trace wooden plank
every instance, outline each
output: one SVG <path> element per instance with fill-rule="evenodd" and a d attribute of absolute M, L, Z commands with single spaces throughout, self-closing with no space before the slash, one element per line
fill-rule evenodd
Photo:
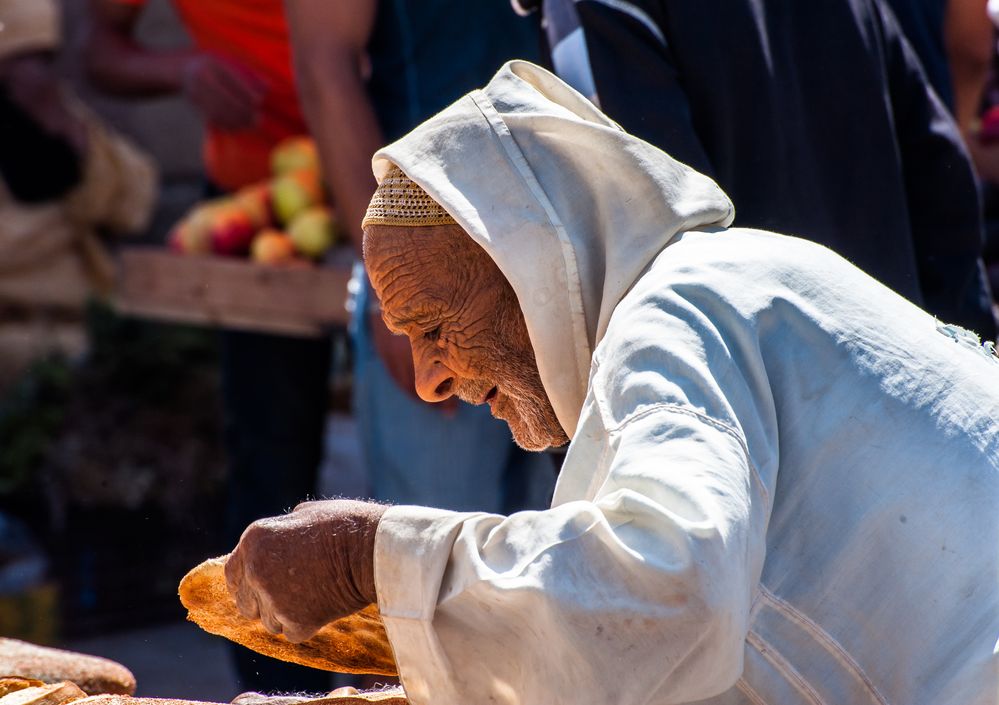
<path fill-rule="evenodd" d="M 349 267 L 343 264 L 323 267 L 307 265 L 273 266 L 235 258 L 181 255 L 158 248 L 136 248 L 124 249 L 120 254 L 119 276 L 113 301 L 117 309 L 124 314 L 167 321 L 311 337 L 323 336 L 331 326 L 347 323 L 348 316 L 345 306 Z"/>

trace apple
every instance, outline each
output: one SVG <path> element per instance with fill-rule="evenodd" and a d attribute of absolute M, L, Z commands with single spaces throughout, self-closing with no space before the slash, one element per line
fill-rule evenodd
<path fill-rule="evenodd" d="M 217 254 L 238 256 L 247 254 L 256 231 L 250 217 L 235 204 L 226 204 L 213 208 L 210 233 L 212 251 Z"/>
<path fill-rule="evenodd" d="M 273 223 L 273 217 L 271 199 L 271 189 L 269 183 L 259 183 L 240 189 L 233 197 L 233 202 L 241 208 L 249 217 L 255 228 L 260 229 L 268 227 Z"/>
<path fill-rule="evenodd" d="M 322 186 L 317 172 L 313 170 L 297 170 L 276 178 L 271 185 L 271 192 L 273 208 L 280 223 L 288 224 L 302 211 L 322 201 Z"/>
<path fill-rule="evenodd" d="M 190 223 L 186 221 L 180 221 L 171 231 L 168 237 L 168 242 L 170 249 L 183 254 L 205 254 L 211 251 L 211 244 L 209 238 L 199 239 L 197 231 L 191 227 Z"/>
<path fill-rule="evenodd" d="M 212 244 L 211 231 L 214 208 L 218 207 L 216 203 L 211 202 L 196 207 L 174 227 L 169 236 L 169 242 L 172 249 L 187 254 L 206 254 L 212 251 Z"/>
<path fill-rule="evenodd" d="M 319 171 L 319 158 L 317 146 L 312 138 L 305 136 L 297 136 L 284 139 L 271 151 L 271 164 L 273 175 L 278 176 L 294 171 L 305 169 L 315 171 Z"/>
<path fill-rule="evenodd" d="M 330 209 L 322 206 L 313 206 L 300 213 L 291 223 L 288 229 L 289 236 L 296 250 L 300 253 L 313 259 L 317 259 L 323 256 L 334 244 L 336 237 L 334 220 Z"/>
<path fill-rule="evenodd" d="M 266 229 L 259 232 L 253 240 L 251 247 L 251 258 L 257 262 L 272 265 L 286 263 L 295 259 L 295 249 L 288 235 L 277 230 L 271 229 Z"/>

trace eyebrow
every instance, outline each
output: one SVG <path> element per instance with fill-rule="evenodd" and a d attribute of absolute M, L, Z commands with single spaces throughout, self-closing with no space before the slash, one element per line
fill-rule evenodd
<path fill-rule="evenodd" d="M 383 311 L 383 318 L 389 327 L 395 329 L 400 330 L 406 327 L 419 324 L 419 317 L 412 314 L 405 314 L 398 316 L 387 314 Z M 396 333 L 401 335 L 404 333 Z"/>

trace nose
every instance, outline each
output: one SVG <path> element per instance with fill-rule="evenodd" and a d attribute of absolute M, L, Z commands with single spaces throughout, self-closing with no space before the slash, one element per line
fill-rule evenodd
<path fill-rule="evenodd" d="M 413 351 L 414 359 L 415 385 L 418 396 L 426 402 L 441 402 L 453 396 L 454 373 L 445 365 L 426 346 L 414 347 Z"/>

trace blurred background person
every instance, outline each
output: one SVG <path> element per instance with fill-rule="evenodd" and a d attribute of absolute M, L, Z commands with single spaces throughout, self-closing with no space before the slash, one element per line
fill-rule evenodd
<path fill-rule="evenodd" d="M 987 0 L 884 0 L 894 13 L 903 32 L 921 62 L 928 81 L 955 118 L 963 133 L 971 127 L 976 117 L 988 71 L 991 51 L 991 27 L 986 14 Z"/>
<path fill-rule="evenodd" d="M 361 239 L 360 224 L 375 187 L 370 158 L 379 147 L 396 139 L 468 91 L 486 83 L 503 62 L 512 58 L 538 59 L 540 39 L 537 28 L 513 13 L 507 0 L 357 0 L 348 4 L 316 0 L 286 0 L 301 97 L 311 130 L 317 140 L 334 203 L 359 260 Z M 365 274 L 357 269 L 354 323 L 354 407 L 374 498 L 395 503 L 420 504 L 462 511 L 506 512 L 548 505 L 553 482 L 549 461 L 515 448 L 506 425 L 490 416 L 489 409 L 462 404 L 428 405 L 415 396 L 413 362 L 407 339 L 391 335 L 382 322 Z"/>
<path fill-rule="evenodd" d="M 989 71 L 979 110 L 980 116 L 973 126 L 973 132 L 969 139 L 976 167 L 983 182 L 986 214 L 986 243 L 985 260 L 992 285 L 994 299 L 999 293 L 999 48 L 997 44 L 995 27 L 999 25 L 999 0 L 988 0 L 988 15 L 993 26 L 990 44 L 990 60 Z"/>
<path fill-rule="evenodd" d="M 219 195 L 270 177 L 270 150 L 284 138 L 308 132 L 296 96 L 287 26 L 281 0 L 175 0 L 174 5 L 194 44 L 181 50 L 156 50 L 138 43 L 134 32 L 148 0 L 91 0 L 91 31 L 86 50 L 87 71 L 93 82 L 110 95 L 139 99 L 182 93 L 203 117 L 207 131 L 203 150 L 207 196 Z M 252 520 L 287 510 L 314 492 L 322 456 L 323 432 L 328 404 L 330 341 L 227 330 L 221 334 L 221 359 L 226 451 L 228 459 L 228 540 L 235 541 Z M 232 647 L 242 689 L 266 691 L 321 691 L 329 687 L 328 674 L 268 659 L 233 643 Z"/>
<path fill-rule="evenodd" d="M 84 305 L 91 295 L 109 293 L 115 269 L 101 237 L 106 233 L 124 233 L 142 231 L 150 217 L 157 189 L 156 171 L 148 157 L 112 130 L 84 106 L 56 72 L 54 55 L 61 42 L 59 8 L 50 0 L 6 0 L 2 9 L 0 39 L 0 186 L 0 335 L 4 361 L 1 376 L 10 380 L 35 357 L 56 351 L 76 355 L 85 349 L 83 318 Z"/>
<path fill-rule="evenodd" d="M 997 333 L 981 259 L 983 221 L 974 174 L 954 120 L 927 81 L 925 72 L 890 10 L 878 0 L 850 0 L 822 4 L 736 1 L 687 3 L 659 0 L 601 1 L 515 0 L 522 13 L 541 9 L 556 70 L 627 129 L 717 180 L 736 205 L 736 224 L 795 234 L 824 244 L 943 320 L 963 325 L 990 339 Z"/>

